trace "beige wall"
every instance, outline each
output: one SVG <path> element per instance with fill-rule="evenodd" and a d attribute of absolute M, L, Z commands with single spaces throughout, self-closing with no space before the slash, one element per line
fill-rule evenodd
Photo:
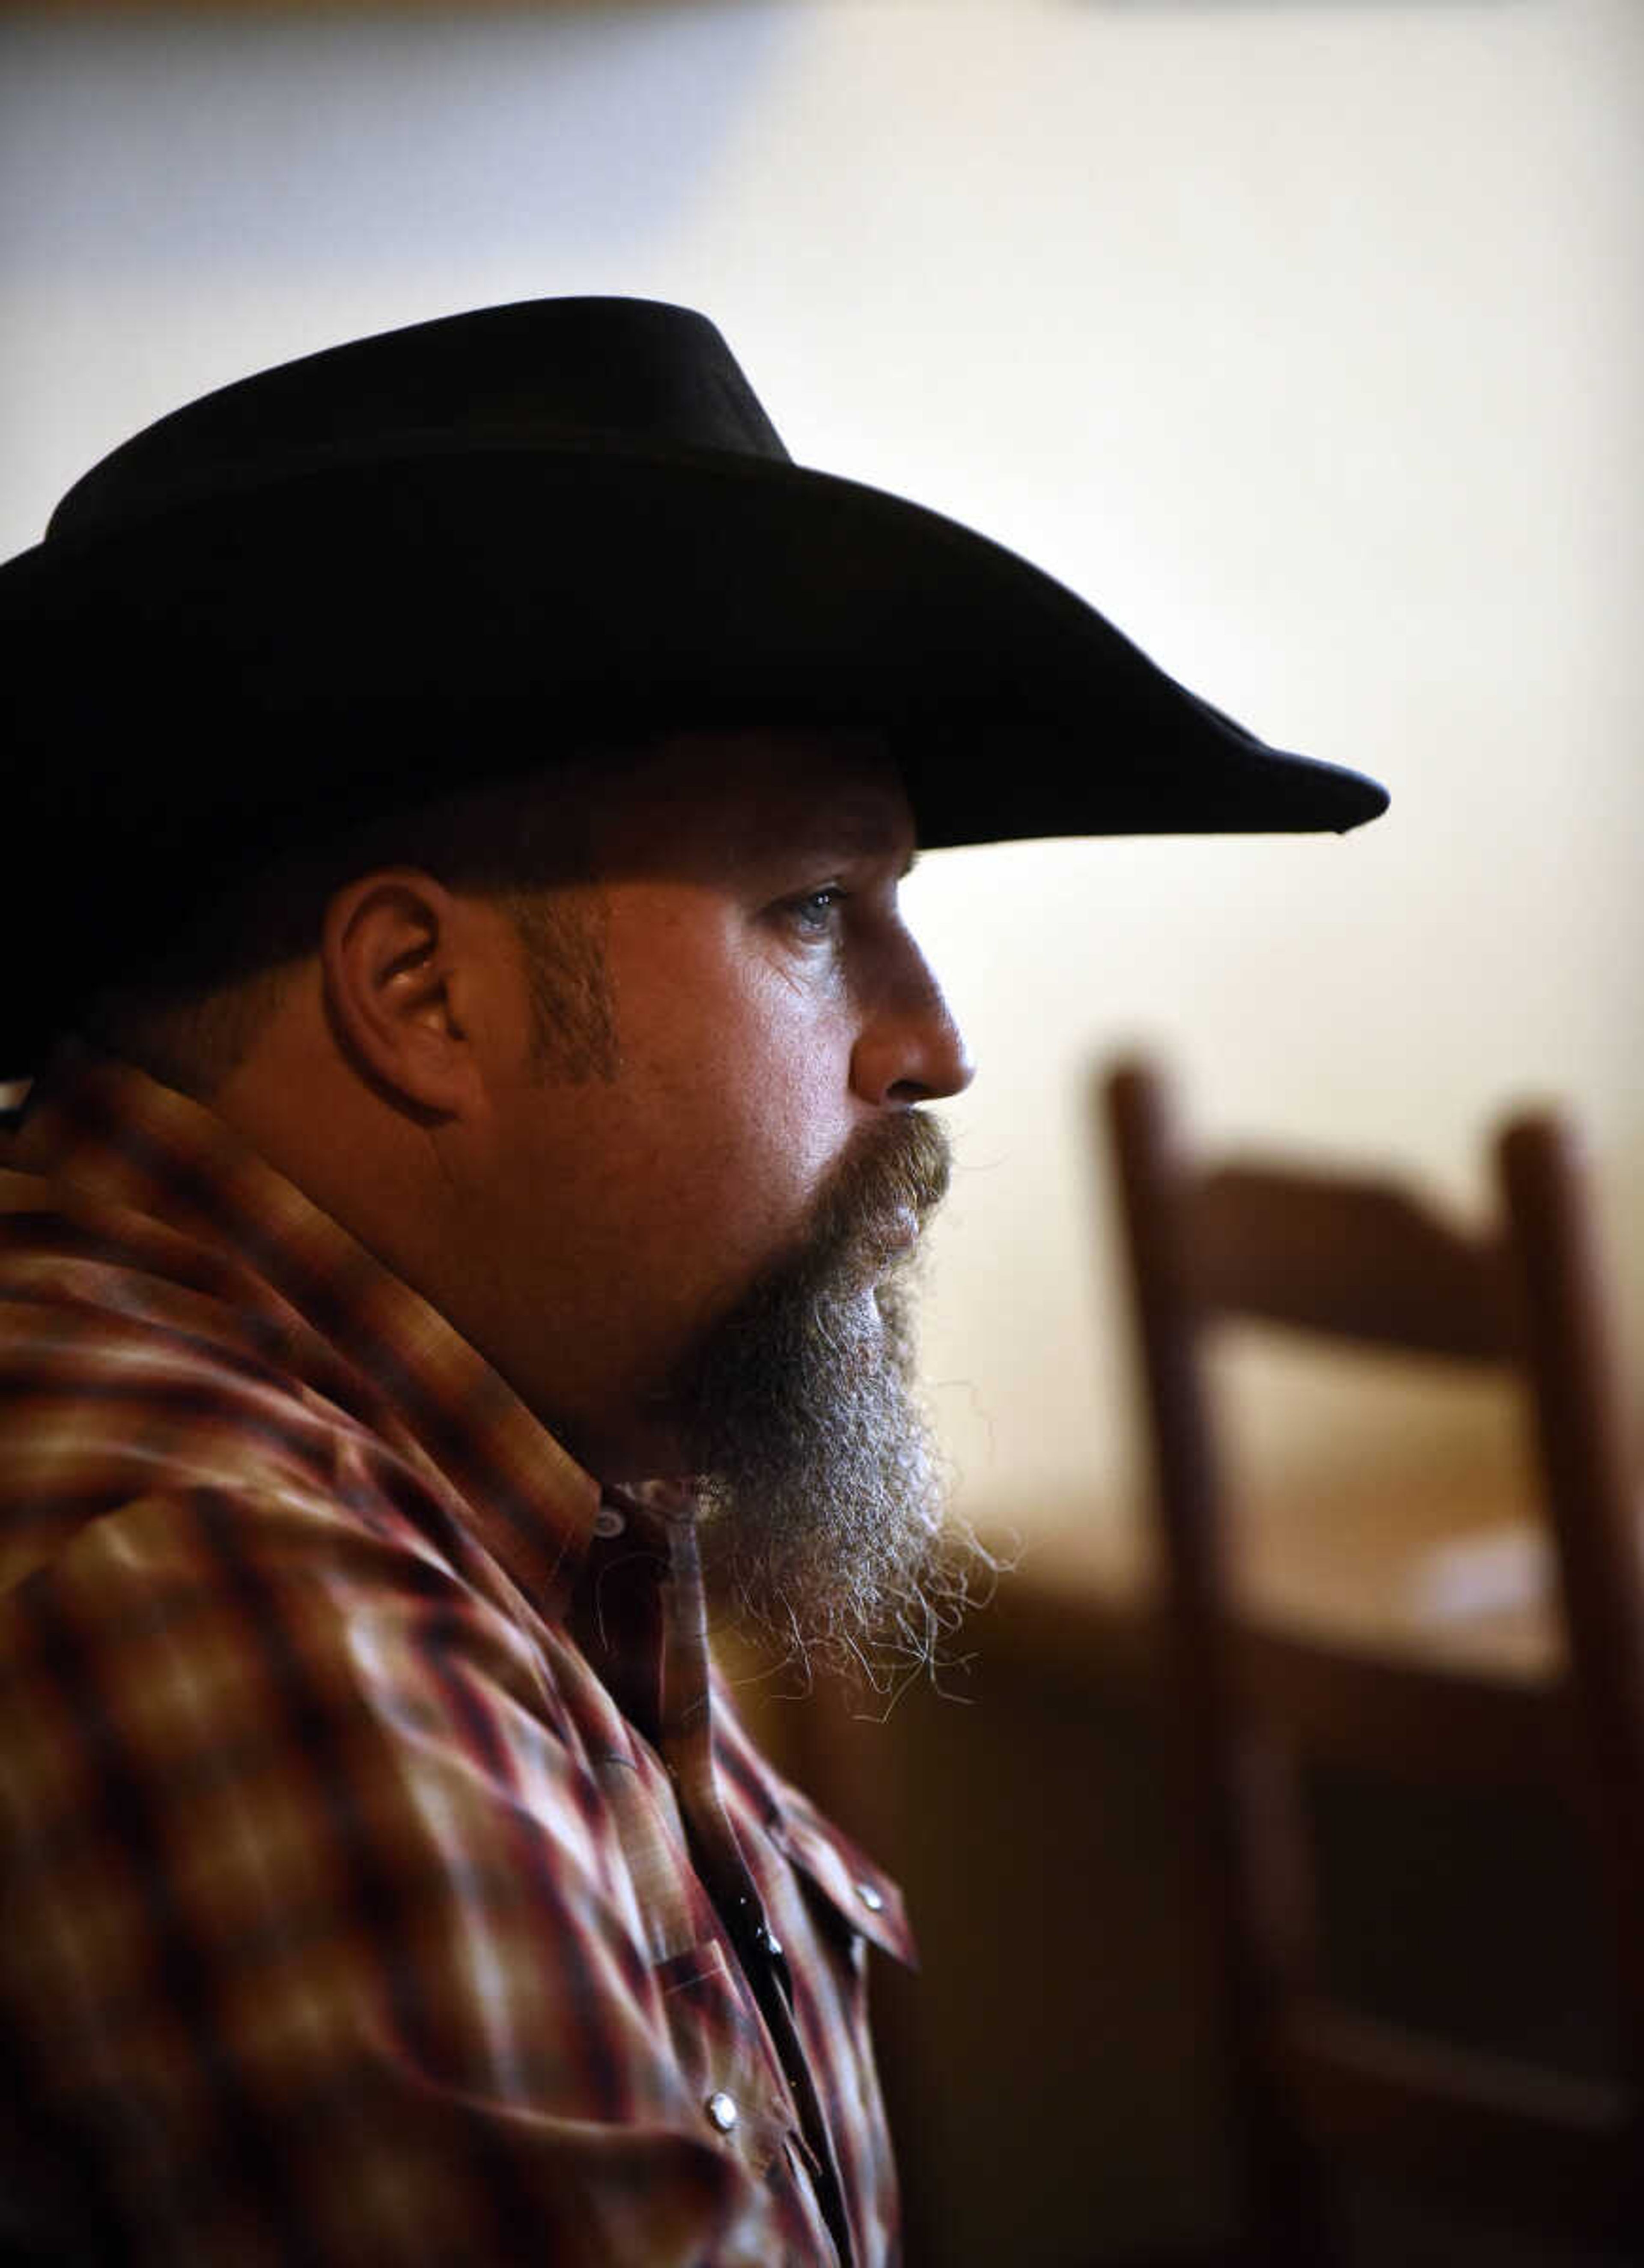
<path fill-rule="evenodd" d="M 504 297 L 593 289 L 694 301 L 719 320 L 798 456 L 902 489 L 1015 543 L 1092 597 L 1181 675 L 1272 737 L 1384 775 L 1392 816 L 1347 841 L 1033 846 L 933 858 L 911 893 L 984 1071 L 955 1117 L 965 1162 L 934 1253 L 930 1375 L 970 1508 L 1035 1528 L 1124 1512 L 1131 1457 L 1104 1209 L 1092 1198 L 1081 1097 L 1087 1064 L 1138 1039 L 1165 1047 L 1190 1071 L 1207 1123 L 1398 1153 L 1468 1193 L 1479 1123 L 1507 1096 L 1555 1092 L 1591 1124 L 1637 1346 L 1644 1342 L 1644 1098 L 1633 1046 L 1644 981 L 1640 604 L 1644 563 L 1644 11 L 1632 0 L 1298 0 L 741 5 L 417 18 L 11 18 L 0 42 L 0 552 L 33 540 L 53 498 L 104 446 L 195 389 L 352 333 Z M 1340 1419 L 1328 1401 L 1286 1403 L 1276 1424 L 1299 1457 L 1340 1449 Z"/>

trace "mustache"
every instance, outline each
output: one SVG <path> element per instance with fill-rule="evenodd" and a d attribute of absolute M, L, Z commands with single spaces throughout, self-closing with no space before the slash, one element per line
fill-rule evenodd
<path fill-rule="evenodd" d="M 721 1318 L 675 1385 L 677 1405 L 705 1418 L 708 1436 L 734 1442 L 748 1413 L 765 1414 L 781 1388 L 814 1366 L 819 1348 L 834 1346 L 829 1318 L 838 1300 L 874 1284 L 888 1322 L 902 1314 L 892 1280 L 904 1274 L 914 1241 L 909 1231 L 922 1223 L 947 1190 L 952 1167 L 952 1143 L 940 1121 L 913 1108 L 868 1128 L 837 1165 L 789 1247 L 770 1263 Z M 702 1469 L 711 1469 L 714 1454 L 703 1449 Z"/>
<path fill-rule="evenodd" d="M 920 1109 L 911 1109 L 864 1131 L 859 1145 L 838 1166 L 818 1205 L 807 1245 L 813 1252 L 841 1256 L 903 1241 L 909 1221 L 919 1227 L 946 1196 L 951 1181 L 953 1160 L 952 1141 L 941 1122 Z"/>
<path fill-rule="evenodd" d="M 940 1121 L 911 1109 L 866 1126 L 835 1167 L 785 1252 L 776 1256 L 704 1336 L 671 1388 L 698 1476 L 741 1473 L 744 1495 L 770 1497 L 772 1471 L 790 1467 L 801 1448 L 827 1432 L 834 1413 L 874 1374 L 894 1379 L 912 1362 L 912 1312 L 903 1291 L 918 1226 L 947 1193 L 952 1169 L 952 1143 Z M 844 1317 L 870 1288 L 880 1314 L 877 1336 Z"/>

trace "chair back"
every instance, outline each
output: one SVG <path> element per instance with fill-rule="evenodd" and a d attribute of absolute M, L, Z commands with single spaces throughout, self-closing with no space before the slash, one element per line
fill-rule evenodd
<path fill-rule="evenodd" d="M 1170 1084 L 1156 1066 L 1134 1061 L 1106 1077 L 1102 1097 L 1115 1157 L 1154 1473 L 1168 1686 L 1176 1705 L 1219 2030 L 1227 2055 L 1242 2254 L 1269 2268 L 1317 2268 L 1341 2257 L 1336 2175 L 1347 2167 L 1484 2208 L 1513 2227 L 1585 2233 L 1644 2259 L 1644 1594 L 1602 1270 L 1575 1138 L 1555 1116 L 1519 1116 L 1495 1142 L 1496 1219 L 1483 1229 L 1458 1224 L 1390 1176 L 1329 1171 L 1274 1155 L 1204 1159 L 1194 1154 Z M 1499 1372 L 1517 1386 L 1552 1550 L 1566 1667 L 1547 1683 L 1496 1678 L 1259 1622 L 1239 1609 L 1227 1465 L 1206 1373 L 1218 1324 L 1237 1318 L 1354 1346 L 1404 1351 Z M 1456 2044 L 1343 2003 L 1330 1983 L 1301 1770 L 1323 1762 L 1427 1786 L 1551 1785 L 1590 1835 L 1623 2039 L 1622 2066 L 1604 2084 Z"/>

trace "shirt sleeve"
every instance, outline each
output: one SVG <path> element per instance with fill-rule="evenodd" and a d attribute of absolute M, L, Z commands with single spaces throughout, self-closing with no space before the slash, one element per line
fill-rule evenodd
<path fill-rule="evenodd" d="M 520 1629 L 414 1538 L 336 1509 L 204 1491 L 138 1499 L 93 1521 L 0 1602 L 0 2004 L 13 2078 L 0 2177 L 41 2257 L 210 2268 L 403 2268 L 539 2262 L 750 2268 L 834 2260 L 767 2040 L 689 1880 L 657 1885 L 674 1935 L 659 1945 L 610 1819 L 634 1793 L 632 1757 L 592 1749 Z"/>

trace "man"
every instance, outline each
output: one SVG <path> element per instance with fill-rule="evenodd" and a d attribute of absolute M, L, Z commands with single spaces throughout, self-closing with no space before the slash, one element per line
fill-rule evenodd
<path fill-rule="evenodd" d="M 4 2206 L 14 2245 L 41 2258 L 218 2264 L 885 2262 L 896 2252 L 895 2187 L 866 2027 L 864 1941 L 908 1955 L 896 1889 L 761 1762 L 707 1667 L 708 1591 L 798 1648 L 845 1659 L 876 1641 L 926 1653 L 963 1594 L 914 1403 L 900 1270 L 947 1171 L 927 1103 L 962 1088 L 970 1066 L 896 898 L 917 843 L 1138 828 L 1349 827 L 1382 807 L 1373 784 L 1268 750 L 1167 680 L 1085 606 L 1011 556 L 910 504 L 792 466 L 725 344 L 700 317 L 645 303 L 567 301 L 486 311 L 339 349 L 229 387 L 137 436 L 70 491 L 42 545 L 0 571 L 12 866 L 0 1075 L 34 1078 L 0 1182 L 0 1758 Z"/>

